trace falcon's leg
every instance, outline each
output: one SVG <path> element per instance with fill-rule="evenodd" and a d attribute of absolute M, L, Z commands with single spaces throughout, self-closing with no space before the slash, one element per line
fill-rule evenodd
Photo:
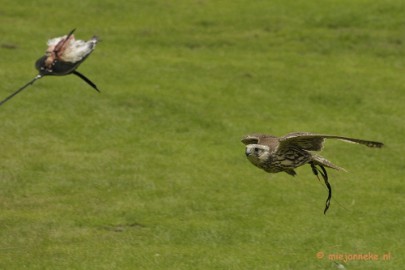
<path fill-rule="evenodd" d="M 324 210 L 324 214 L 326 214 L 326 213 L 329 208 L 332 195 L 332 189 L 330 184 L 328 180 L 328 176 L 326 170 L 323 165 L 318 165 L 321 169 L 321 170 L 318 168 L 316 166 L 312 161 L 310 164 L 313 172 L 317 177 L 319 181 L 319 177 L 318 173 L 320 173 L 328 189 L 328 197 L 326 201 L 325 209 Z"/>

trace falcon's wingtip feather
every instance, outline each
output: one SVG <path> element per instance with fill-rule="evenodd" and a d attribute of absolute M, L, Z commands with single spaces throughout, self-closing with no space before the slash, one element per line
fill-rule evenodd
<path fill-rule="evenodd" d="M 259 140 L 257 135 L 255 134 L 250 134 L 252 135 L 247 135 L 242 138 L 241 141 L 243 143 L 246 145 L 251 144 L 257 144 Z"/>

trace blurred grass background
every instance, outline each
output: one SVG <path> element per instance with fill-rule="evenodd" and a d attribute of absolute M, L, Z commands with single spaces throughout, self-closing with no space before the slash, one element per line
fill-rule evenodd
<path fill-rule="evenodd" d="M 101 40 L 93 54 L 78 69 L 98 85 L 102 92 L 98 94 L 76 76 L 48 77 L 40 80 L 0 108 L 0 244 L 0 269 L 336 269 L 340 263 L 347 269 L 400 269 L 404 262 L 404 195 L 405 71 L 405 3 L 399 0 L 377 1 L 277 1 L 181 1 L 120 1 L 116 0 L 53 2 L 39 0 L 23 3 L 0 0 L 0 97 L 5 97 L 35 76 L 34 62 L 45 52 L 47 39 L 63 35 L 76 27 L 75 38 L 86 40 L 96 34 Z M 294 130 L 342 135 L 386 142 L 387 147 L 379 150 L 332 141 L 327 142 L 323 155 L 338 165 L 348 169 L 349 173 L 329 171 L 334 196 L 327 216 L 322 215 L 327 192 L 308 167 L 301 167 L 296 178 L 283 174 L 270 175 L 254 167 L 246 160 L 240 138 L 246 134 L 256 132 L 283 135 Z M 328 254 L 366 254 L 370 252 L 380 256 L 378 261 L 354 260 L 345 262 L 328 258 Z M 391 253 L 391 260 L 382 260 L 382 255 Z M 318 252 L 323 252 L 325 257 L 317 258 Z"/>

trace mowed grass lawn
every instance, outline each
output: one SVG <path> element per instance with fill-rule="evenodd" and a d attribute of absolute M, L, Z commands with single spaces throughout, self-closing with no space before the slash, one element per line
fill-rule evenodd
<path fill-rule="evenodd" d="M 405 94 L 405 5 L 401 0 L 263 1 L 129 1 L 107 0 L 53 1 L 38 0 L 22 4 L 17 1 L 2 1 L 0 12 L 0 98 L 5 97 L 35 76 L 34 62 L 45 52 L 47 39 L 63 35 L 76 27 L 75 38 L 88 39 L 95 33 L 103 40 L 79 70 L 97 84 L 103 93 L 99 94 L 75 76 L 43 78 L 0 108 L 0 269 L 401 269 L 405 263 L 404 250 Z M 328 141 L 322 155 L 350 172 L 328 171 L 334 194 L 329 213 L 323 214 L 327 191 L 312 173 L 309 166 L 299 167 L 297 177 L 281 174 L 270 175 L 252 166 L 245 157 L 240 137 L 253 131 L 281 135 L 295 131 L 306 131 L 349 136 L 385 142 L 385 149 L 373 149 L 336 141 Z"/>

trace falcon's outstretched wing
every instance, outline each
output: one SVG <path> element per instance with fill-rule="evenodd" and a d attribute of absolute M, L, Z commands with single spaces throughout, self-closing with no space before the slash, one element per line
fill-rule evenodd
<path fill-rule="evenodd" d="M 287 147 L 293 145 L 295 145 L 305 150 L 312 151 L 318 151 L 322 150 L 324 141 L 326 139 L 336 139 L 351 143 L 355 143 L 364 145 L 369 147 L 376 148 L 381 148 L 384 144 L 380 142 L 359 139 L 347 137 L 332 135 L 321 134 L 317 134 L 305 132 L 298 133 L 291 133 L 279 138 L 280 147 Z"/>

